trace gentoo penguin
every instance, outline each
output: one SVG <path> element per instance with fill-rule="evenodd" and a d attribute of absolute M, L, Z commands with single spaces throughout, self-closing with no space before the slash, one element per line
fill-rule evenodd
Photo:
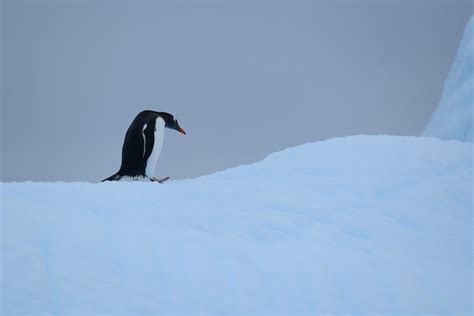
<path fill-rule="evenodd" d="M 139 113 L 132 122 L 126 133 L 122 149 L 122 159 L 121 166 L 118 172 L 102 181 L 136 180 L 155 181 L 161 182 L 167 180 L 168 178 L 160 180 L 154 177 L 156 163 L 160 154 L 163 144 L 165 127 L 176 130 L 182 134 L 186 134 L 184 130 L 180 127 L 176 118 L 171 114 L 164 112 L 159 112 L 146 110 Z"/>

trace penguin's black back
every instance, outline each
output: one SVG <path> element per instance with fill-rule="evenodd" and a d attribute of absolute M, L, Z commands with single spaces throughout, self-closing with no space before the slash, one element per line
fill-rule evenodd
<path fill-rule="evenodd" d="M 139 113 L 132 122 L 126 133 L 122 150 L 122 161 L 120 169 L 118 173 L 122 176 L 145 176 L 145 173 L 147 161 L 153 149 L 154 141 L 154 136 L 156 120 L 158 116 L 157 112 L 147 110 Z M 146 143 L 144 143 L 144 135 L 146 139 Z"/>
<path fill-rule="evenodd" d="M 120 168 L 118 172 L 102 181 L 115 181 L 120 180 L 123 176 L 136 177 L 145 177 L 147 161 L 152 152 L 154 144 L 154 135 L 157 117 L 159 116 L 159 113 L 151 110 L 146 110 L 139 113 L 133 120 L 126 133 L 122 149 L 122 160 Z M 146 139 L 146 143 L 145 144 L 144 135 Z"/>

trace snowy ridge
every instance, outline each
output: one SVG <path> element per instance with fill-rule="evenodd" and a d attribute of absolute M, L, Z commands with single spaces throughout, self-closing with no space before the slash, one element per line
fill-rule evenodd
<path fill-rule="evenodd" d="M 473 127 L 474 123 L 474 100 L 473 96 L 474 84 L 473 66 L 474 60 L 474 17 L 471 17 L 466 26 L 463 38 L 460 45 L 456 59 L 449 74 L 444 86 L 444 90 L 438 107 L 422 135 L 444 139 L 453 139 L 472 142 L 474 141 Z"/>
<path fill-rule="evenodd" d="M 162 185 L 154 183 L 20 183 L 2 184 L 2 315 L 46 313 L 55 315 L 100 314 L 140 315 L 145 314 L 199 315 L 278 314 L 295 315 L 324 313 L 335 314 L 412 314 L 417 313 L 472 314 L 472 171 L 472 143 L 424 138 L 385 136 L 356 136 L 303 145 L 271 155 L 259 163 L 235 168 L 197 179 L 171 182 Z"/>

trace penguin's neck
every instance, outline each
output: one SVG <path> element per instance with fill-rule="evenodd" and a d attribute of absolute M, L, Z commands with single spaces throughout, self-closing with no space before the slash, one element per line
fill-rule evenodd
<path fill-rule="evenodd" d="M 162 149 L 164 139 L 165 121 L 161 117 L 157 117 L 155 125 L 154 140 L 153 150 L 147 162 L 145 173 L 148 178 L 153 178 L 155 175 L 155 170 L 157 161 Z"/>

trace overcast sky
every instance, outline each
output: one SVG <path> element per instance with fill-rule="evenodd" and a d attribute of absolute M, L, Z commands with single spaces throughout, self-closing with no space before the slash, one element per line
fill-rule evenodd
<path fill-rule="evenodd" d="M 144 109 L 172 112 L 189 135 L 185 136 L 167 129 L 162 154 L 158 162 L 157 175 L 179 179 L 203 175 L 227 168 L 260 160 L 270 153 L 292 146 L 339 136 L 369 134 L 419 135 L 427 123 L 441 96 L 444 81 L 453 62 L 465 24 L 472 13 L 471 1 L 393 1 L 309 2 L 281 1 L 277 3 L 250 1 L 224 4 L 182 1 L 177 4 L 158 2 L 60 1 L 2 2 L 2 89 L 2 181 L 98 181 L 116 172 L 120 165 L 122 143 L 126 130 L 136 114 Z"/>

